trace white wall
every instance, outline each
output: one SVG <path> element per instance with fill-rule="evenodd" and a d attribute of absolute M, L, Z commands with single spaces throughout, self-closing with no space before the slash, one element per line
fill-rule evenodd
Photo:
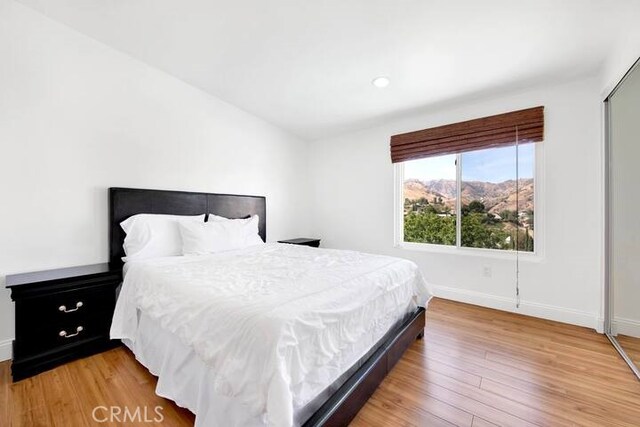
<path fill-rule="evenodd" d="M 394 248 L 393 169 L 389 154 L 389 139 L 391 135 L 539 105 L 545 105 L 545 134 L 542 177 L 545 187 L 540 195 L 543 203 L 536 208 L 536 221 L 544 219 L 544 256 L 536 261 L 521 261 L 520 281 L 522 302 L 520 312 L 601 329 L 600 315 L 603 247 L 601 128 L 600 103 L 600 81 L 596 78 L 557 86 L 541 88 L 451 108 L 429 111 L 366 130 L 316 142 L 310 145 L 313 194 L 312 209 L 316 233 L 327 247 L 348 248 L 409 258 L 417 262 L 437 295 L 503 309 L 514 310 L 515 261 L 484 256 L 465 256 Z M 486 278 L 482 275 L 484 266 L 492 267 L 492 278 Z"/>
<path fill-rule="evenodd" d="M 640 180 L 640 172 L 638 168 L 638 160 L 640 156 L 640 146 L 638 142 L 640 130 L 640 68 L 636 68 L 612 97 L 609 103 L 611 122 L 611 168 L 612 190 L 611 194 L 612 210 L 612 265 L 613 307 L 612 332 L 633 336 L 640 338 L 640 271 L 637 266 L 640 250 L 640 222 L 638 222 L 638 213 L 640 209 L 640 194 L 636 186 Z"/>
<path fill-rule="evenodd" d="M 4 285 L 5 274 L 107 261 L 107 187 L 120 186 L 265 195 L 267 200 L 268 241 L 307 234 L 307 144 L 263 121 L 78 33 L 12 1 L 0 0 L 0 204 L 0 360 L 8 358 L 13 331 L 13 307 Z"/>
<path fill-rule="evenodd" d="M 624 33 L 625 37 L 618 41 L 605 60 L 602 67 L 600 81 L 601 89 L 601 98 L 605 99 L 625 74 L 640 56 L 640 26 L 636 25 L 628 27 Z M 636 7 L 640 14 L 640 2 L 637 2 Z"/>

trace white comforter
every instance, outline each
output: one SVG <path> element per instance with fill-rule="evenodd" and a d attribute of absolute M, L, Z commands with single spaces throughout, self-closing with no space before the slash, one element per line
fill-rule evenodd
<path fill-rule="evenodd" d="M 352 345 L 366 335 L 382 336 L 399 315 L 418 306 L 425 306 L 430 296 L 425 283 L 416 265 L 407 260 L 348 251 L 320 249 L 294 245 L 267 244 L 208 256 L 166 258 L 129 264 L 114 316 L 111 332 L 112 338 L 134 340 L 140 310 L 193 349 L 214 374 L 216 393 L 242 400 L 246 408 L 269 425 L 288 426 L 293 424 L 294 409 L 302 407 L 336 379 L 354 360 Z M 360 349 L 358 358 L 367 350 Z"/>

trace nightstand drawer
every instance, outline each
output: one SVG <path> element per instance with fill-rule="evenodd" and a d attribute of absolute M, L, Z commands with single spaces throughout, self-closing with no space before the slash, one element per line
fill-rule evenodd
<path fill-rule="evenodd" d="M 94 317 L 106 312 L 112 312 L 112 308 L 115 303 L 115 296 L 112 285 L 93 288 L 70 290 L 43 297 L 26 298 L 16 302 L 16 327 L 28 334 L 41 329 L 46 325 L 66 325 L 90 317 Z"/>
<path fill-rule="evenodd" d="M 101 336 L 108 337 L 111 320 L 110 318 L 106 316 L 87 316 L 65 322 L 51 323 L 43 323 L 33 330 L 23 336 L 23 339 L 15 342 L 14 349 L 16 357 L 27 357 L 38 354 L 44 351 L 51 351 L 64 346 L 83 343 L 81 342 Z"/>
<path fill-rule="evenodd" d="M 11 291 L 11 297 L 15 304 L 15 338 L 13 345 L 12 373 L 14 382 L 52 368 L 66 362 L 112 348 L 119 342 L 110 340 L 109 333 L 116 300 L 116 290 L 122 281 L 121 270 L 105 263 L 10 275 L 6 276 L 6 285 Z"/>

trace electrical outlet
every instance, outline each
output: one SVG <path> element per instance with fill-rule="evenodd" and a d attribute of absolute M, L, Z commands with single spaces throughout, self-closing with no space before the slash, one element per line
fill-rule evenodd
<path fill-rule="evenodd" d="M 483 269 L 483 277 L 487 278 L 491 278 L 492 276 L 492 270 L 490 266 L 484 266 Z"/>

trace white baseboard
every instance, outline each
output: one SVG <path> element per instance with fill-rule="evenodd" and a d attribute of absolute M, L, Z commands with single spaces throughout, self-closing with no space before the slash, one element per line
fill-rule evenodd
<path fill-rule="evenodd" d="M 12 340 L 3 340 L 5 341 L 0 341 L 0 361 L 12 360 Z"/>
<path fill-rule="evenodd" d="M 611 325 L 613 335 L 617 335 L 620 334 L 640 338 L 640 321 L 638 320 L 623 318 L 614 318 Z"/>
<path fill-rule="evenodd" d="M 490 308 L 532 316 L 545 319 L 581 326 L 592 328 L 601 333 L 604 329 L 603 322 L 597 314 L 556 306 L 524 301 L 521 300 L 520 307 L 516 309 L 516 303 L 515 298 L 502 297 L 463 289 L 441 286 L 432 286 L 431 288 L 435 296 L 443 298 Z"/>

